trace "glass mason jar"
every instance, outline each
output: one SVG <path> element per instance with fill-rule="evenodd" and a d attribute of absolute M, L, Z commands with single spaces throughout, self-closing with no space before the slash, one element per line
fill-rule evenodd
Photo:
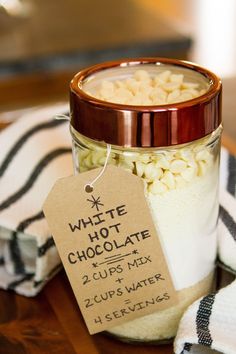
<path fill-rule="evenodd" d="M 178 293 L 178 301 L 175 306 L 125 323 L 110 329 L 109 333 L 125 341 L 142 342 L 164 342 L 175 336 L 180 318 L 187 307 L 195 300 L 211 291 L 214 273 L 217 243 L 216 239 L 218 210 L 218 182 L 221 127 L 221 81 L 212 73 L 196 65 L 178 60 L 155 58 L 146 58 L 131 60 L 110 62 L 94 66 L 79 72 L 71 81 L 71 131 L 73 143 L 73 157 L 75 174 L 105 165 L 107 150 L 107 144 L 111 144 L 111 152 L 108 163 L 125 169 L 143 179 L 145 192 L 157 232 L 160 239 L 174 285 Z M 150 78 L 159 87 L 167 89 L 167 102 L 149 101 Z M 132 95 L 122 95 L 114 93 L 114 87 L 123 87 L 130 83 L 138 88 L 138 99 L 134 100 Z M 178 99 L 171 88 L 183 89 Z M 102 89 L 111 97 L 109 102 L 101 95 Z M 168 97 L 172 93 L 172 102 Z M 139 82 L 136 85 L 133 79 Z"/>

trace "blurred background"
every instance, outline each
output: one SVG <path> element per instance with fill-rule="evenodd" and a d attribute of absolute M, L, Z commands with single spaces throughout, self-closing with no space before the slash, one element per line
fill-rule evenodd
<path fill-rule="evenodd" d="M 19 110 L 23 110 L 40 105 L 68 99 L 68 88 L 69 82 L 73 76 L 79 69 L 92 64 L 108 60 L 130 57 L 145 56 L 160 56 L 191 60 L 210 69 L 223 78 L 224 86 L 224 107 L 225 128 L 232 137 L 236 138 L 236 126 L 234 116 L 236 105 L 234 98 L 234 92 L 236 88 L 236 0 L 98 0 L 0 0 L 0 120 L 5 121 L 19 115 Z"/>

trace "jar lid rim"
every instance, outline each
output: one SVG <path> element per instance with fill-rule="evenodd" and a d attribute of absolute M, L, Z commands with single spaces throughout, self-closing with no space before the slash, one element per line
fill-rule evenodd
<path fill-rule="evenodd" d="M 80 133 L 93 139 L 98 140 L 117 145 L 140 146 L 166 146 L 184 143 L 203 137 L 209 134 L 217 128 L 221 123 L 221 93 L 222 87 L 221 80 L 212 72 L 202 67 L 190 62 L 166 58 L 138 58 L 123 60 L 112 61 L 94 65 L 77 73 L 72 80 L 70 84 L 71 104 L 71 125 Z M 122 104 L 104 101 L 96 98 L 86 93 L 82 88 L 82 83 L 87 77 L 100 71 L 111 68 L 132 66 L 144 64 L 166 64 L 176 66 L 195 71 L 199 73 L 208 79 L 210 86 L 208 91 L 202 95 L 187 101 L 162 105 L 151 105 L 147 106 Z M 184 119 L 186 123 L 184 128 Z M 115 132 L 115 128 L 119 130 Z"/>

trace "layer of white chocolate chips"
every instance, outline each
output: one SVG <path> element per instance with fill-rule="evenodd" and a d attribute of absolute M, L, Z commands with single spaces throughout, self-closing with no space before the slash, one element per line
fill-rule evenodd
<path fill-rule="evenodd" d="M 213 156 L 204 144 L 191 144 L 181 149 L 171 151 L 170 149 L 162 152 L 148 153 L 131 153 L 125 152 L 117 154 L 112 151 L 109 161 L 109 163 L 123 168 L 128 171 L 137 175 L 143 179 L 146 185 L 148 192 L 154 194 L 162 194 L 169 190 L 180 188 L 184 187 L 195 178 L 198 177 L 204 176 L 209 168 L 211 168 L 213 161 Z M 104 165 L 106 154 L 106 149 L 99 149 L 97 145 L 94 147 L 92 143 L 89 149 L 79 151 L 80 169 L 81 172 Z"/>
<path fill-rule="evenodd" d="M 140 69 L 135 72 L 132 77 L 127 79 L 110 81 L 106 80 L 102 81 L 100 88 L 97 91 L 94 96 L 99 99 L 115 103 L 134 105 L 162 105 L 180 102 L 189 100 L 204 94 L 208 88 L 200 88 L 199 83 L 186 82 L 183 74 L 175 74 L 168 70 L 162 72 L 154 76 L 152 76 L 145 70 Z"/>

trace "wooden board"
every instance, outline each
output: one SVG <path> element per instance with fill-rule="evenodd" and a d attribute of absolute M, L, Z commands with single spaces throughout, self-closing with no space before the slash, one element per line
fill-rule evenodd
<path fill-rule="evenodd" d="M 36 298 L 27 298 L 15 294 L 11 292 L 0 291 L 0 354 L 25 354 L 38 353 L 72 354 L 154 354 L 169 354 L 173 352 L 172 345 L 153 346 L 137 345 L 132 345 L 120 342 L 103 334 L 98 334 L 90 336 L 85 326 L 75 299 L 65 274 L 63 271 L 52 280 Z"/>

